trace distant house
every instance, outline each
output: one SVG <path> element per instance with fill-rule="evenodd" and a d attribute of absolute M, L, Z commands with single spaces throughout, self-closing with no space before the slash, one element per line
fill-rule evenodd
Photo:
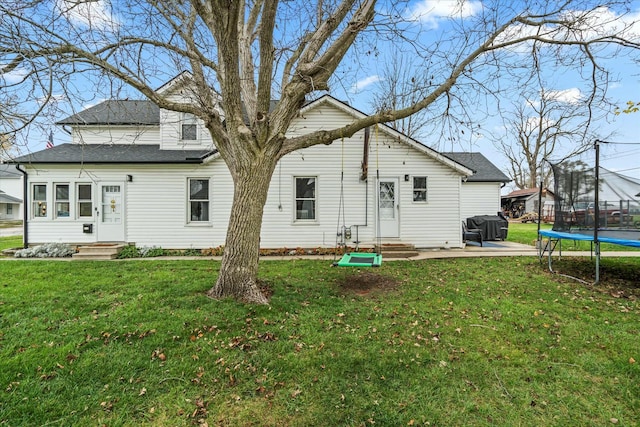
<path fill-rule="evenodd" d="M 539 195 L 539 187 L 535 188 L 516 190 L 506 195 L 502 196 L 502 208 L 511 218 L 517 218 L 527 213 L 533 212 L 538 213 Z M 554 194 L 551 190 L 544 188 L 542 192 L 542 197 L 543 209 L 542 216 L 544 221 L 552 221 L 554 214 L 554 203 L 555 199 Z"/>
<path fill-rule="evenodd" d="M 208 248 L 224 244 L 233 195 L 232 178 L 202 122 L 189 115 L 161 109 L 149 101 L 112 100 L 104 102 L 58 122 L 71 130 L 72 141 L 15 159 L 27 173 L 28 243 L 63 242 L 75 244 L 101 242 L 122 242 L 167 248 Z M 351 227 L 352 244 L 373 245 L 376 241 L 413 244 L 417 247 L 462 247 L 461 220 L 475 214 L 495 214 L 499 207 L 499 189 L 505 179 L 487 159 L 474 152 L 468 159 L 460 153 L 440 153 L 384 125 L 379 125 L 379 131 L 360 131 L 350 138 L 293 152 L 281 159 L 273 175 L 264 211 L 261 244 L 263 248 L 296 247 L 331 247 L 335 245 L 342 192 L 344 201 L 345 226 Z M 303 105 L 289 131 L 288 137 L 344 125 L 367 115 L 328 95 Z M 160 88 L 169 96 L 184 102 L 183 85 L 170 83 Z"/>
<path fill-rule="evenodd" d="M 0 164 L 0 220 L 18 220 L 22 219 L 23 199 L 22 201 L 23 186 L 22 182 L 23 174 L 17 170 L 15 165 L 5 164 Z"/>

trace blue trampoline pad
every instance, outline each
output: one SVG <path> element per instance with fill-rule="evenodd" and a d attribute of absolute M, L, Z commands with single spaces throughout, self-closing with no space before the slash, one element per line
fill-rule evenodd
<path fill-rule="evenodd" d="M 598 230 L 598 241 L 602 243 L 609 243 L 640 248 L 640 231 L 636 230 L 610 230 L 604 229 L 602 230 Z M 576 230 L 569 232 L 562 232 L 550 230 L 540 230 L 539 235 L 551 238 L 584 241 L 594 241 L 594 230 Z"/>

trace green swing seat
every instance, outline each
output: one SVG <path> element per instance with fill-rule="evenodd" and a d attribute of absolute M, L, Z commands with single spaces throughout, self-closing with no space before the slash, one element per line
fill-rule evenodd
<path fill-rule="evenodd" d="M 345 253 L 339 261 L 335 265 L 342 267 L 379 267 L 382 263 L 382 255 L 374 253 L 361 253 L 354 252 L 350 253 Z"/>

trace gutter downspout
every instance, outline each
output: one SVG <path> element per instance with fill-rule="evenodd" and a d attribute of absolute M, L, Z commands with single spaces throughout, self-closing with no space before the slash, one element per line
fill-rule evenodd
<path fill-rule="evenodd" d="M 28 249 L 28 208 L 29 204 L 27 200 L 28 190 L 28 175 L 26 171 L 20 168 L 20 164 L 16 164 L 16 169 L 24 175 L 23 184 L 23 247 Z"/>

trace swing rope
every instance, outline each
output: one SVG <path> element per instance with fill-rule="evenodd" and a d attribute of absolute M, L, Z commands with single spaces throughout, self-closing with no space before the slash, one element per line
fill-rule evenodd
<path fill-rule="evenodd" d="M 380 183 L 379 160 L 379 127 L 377 123 L 375 128 L 376 148 L 376 173 L 378 197 L 377 198 L 377 213 L 376 218 L 377 232 L 376 230 L 377 237 L 376 254 L 381 256 L 381 232 L 380 209 Z"/>
<path fill-rule="evenodd" d="M 337 256 L 339 246 L 342 245 L 342 254 L 346 253 L 346 241 L 344 241 L 344 234 L 346 226 L 345 206 L 344 199 L 344 136 L 341 139 L 341 167 L 340 190 L 339 202 L 338 211 L 338 217 L 336 231 L 336 243 L 335 247 L 333 260 L 333 264 L 335 264 Z M 341 220 L 342 218 L 342 231 L 340 228 Z M 342 236 L 342 239 L 339 238 Z"/>
<path fill-rule="evenodd" d="M 341 169 L 340 188 L 339 207 L 336 236 L 336 248 L 334 252 L 333 266 L 352 267 L 379 267 L 382 262 L 382 256 L 380 252 L 381 245 L 380 234 L 380 225 L 379 216 L 380 208 L 378 203 L 377 228 L 378 226 L 377 236 L 378 242 L 375 254 L 354 252 L 347 254 L 346 235 L 346 221 L 344 197 L 344 136 L 341 139 Z M 378 133 L 378 127 L 376 124 L 376 158 L 377 180 L 379 186 Z M 343 247 L 342 256 L 340 260 L 336 262 L 338 247 L 341 243 Z M 342 229 L 340 229 L 340 224 L 342 220 Z"/>

